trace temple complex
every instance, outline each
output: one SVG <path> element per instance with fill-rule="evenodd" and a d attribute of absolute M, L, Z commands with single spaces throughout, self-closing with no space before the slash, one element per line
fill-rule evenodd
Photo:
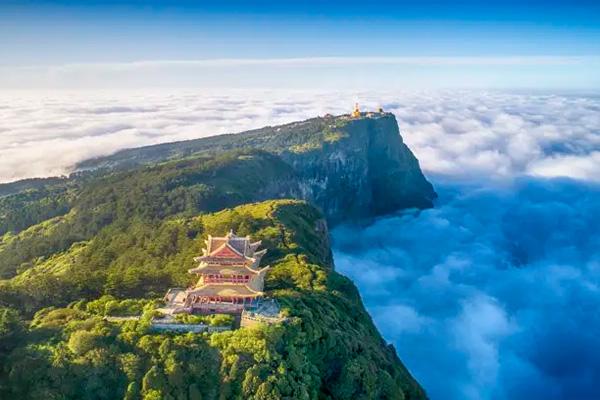
<path fill-rule="evenodd" d="M 209 235 L 202 255 L 193 259 L 200 264 L 196 267 L 188 270 L 189 273 L 197 275 L 198 279 L 195 285 L 186 290 L 180 289 L 170 289 L 165 298 L 167 305 L 171 308 L 173 313 L 183 312 L 208 314 L 217 313 L 239 314 L 246 309 L 254 308 L 263 296 L 264 278 L 269 266 L 260 268 L 259 263 L 267 250 L 258 250 L 261 241 L 252 242 L 249 236 L 241 237 L 230 231 L 225 237 L 214 237 Z"/>

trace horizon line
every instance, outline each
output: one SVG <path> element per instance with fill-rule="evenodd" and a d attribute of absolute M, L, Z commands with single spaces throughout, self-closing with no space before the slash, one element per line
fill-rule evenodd
<path fill-rule="evenodd" d="M 583 62 L 600 62 L 600 55 L 566 55 L 562 56 L 550 55 L 509 55 L 507 56 L 334 56 L 259 58 L 216 58 L 194 59 L 146 59 L 130 61 L 83 62 L 37 64 L 0 64 L 0 68 L 34 69 L 41 68 L 66 68 L 91 67 L 122 67 L 185 66 L 210 67 L 218 67 L 256 65 L 368 65 L 382 64 L 393 65 L 562 65 L 579 64 Z"/>

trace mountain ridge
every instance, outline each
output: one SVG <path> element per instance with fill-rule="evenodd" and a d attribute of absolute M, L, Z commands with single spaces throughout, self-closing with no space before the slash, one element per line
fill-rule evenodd
<path fill-rule="evenodd" d="M 282 193 L 274 197 L 288 197 L 304 199 L 314 204 L 326 214 L 330 222 L 361 219 L 382 215 L 404 208 L 427 208 L 432 206 L 436 193 L 421 171 L 418 161 L 403 141 L 394 115 L 390 113 L 364 113 L 361 117 L 353 118 L 348 115 L 319 117 L 277 126 L 270 126 L 235 134 L 228 134 L 121 150 L 113 155 L 87 160 L 76 165 L 77 170 L 68 181 L 87 179 L 94 176 L 138 168 L 158 163 L 217 154 L 229 151 L 249 149 L 259 149 L 276 155 L 294 168 L 302 181 L 298 187 L 281 188 Z M 64 180 L 48 178 L 45 180 L 26 180 L 0 185 L 0 193 L 11 194 L 31 188 L 40 188 L 69 185 Z"/>

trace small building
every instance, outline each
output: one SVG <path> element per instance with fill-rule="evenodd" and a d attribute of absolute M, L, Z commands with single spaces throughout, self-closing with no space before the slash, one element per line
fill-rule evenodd
<path fill-rule="evenodd" d="M 246 309 L 254 308 L 259 300 L 264 296 L 264 278 L 269 266 L 260 268 L 260 262 L 267 250 L 258 250 L 261 241 L 252 242 L 249 236 L 241 237 L 230 231 L 225 237 L 214 237 L 209 235 L 202 255 L 193 259 L 200 264 L 196 267 L 188 270 L 189 273 L 197 275 L 198 279 L 195 285 L 186 290 L 174 288 L 168 291 L 164 299 L 172 313 L 184 312 L 210 314 L 216 313 L 235 314 L 240 314 Z"/>
<path fill-rule="evenodd" d="M 261 299 L 258 303 L 256 307 L 250 310 L 244 310 L 241 315 L 240 326 L 243 327 L 250 327 L 263 324 L 272 324 L 284 322 L 288 319 L 282 315 L 280 307 L 278 303 L 275 299 Z"/>

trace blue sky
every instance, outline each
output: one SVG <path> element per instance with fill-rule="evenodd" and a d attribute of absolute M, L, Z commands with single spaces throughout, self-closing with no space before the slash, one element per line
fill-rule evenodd
<path fill-rule="evenodd" d="M 260 86 L 263 82 L 274 79 L 276 86 L 291 81 L 305 82 L 317 76 L 332 78 L 342 75 L 359 86 L 366 86 L 374 75 L 381 83 L 402 75 L 399 84 L 411 81 L 424 86 L 428 82 L 434 86 L 531 87 L 583 88 L 600 86 L 600 79 L 595 71 L 600 65 L 600 3 L 594 2 L 512 2 L 489 3 L 476 1 L 447 2 L 441 1 L 411 2 L 309 2 L 234 1 L 224 2 L 111 1 L 107 2 L 45 1 L 13 2 L 9 0 L 0 5 L 0 66 L 4 68 L 22 68 L 16 72 L 9 70 L 17 78 L 0 80 L 0 84 L 13 88 L 27 84 L 39 71 L 23 73 L 22 67 L 56 65 L 122 63 L 157 61 L 223 59 L 269 59 L 340 57 L 353 59 L 360 58 L 468 57 L 470 67 L 457 69 L 442 60 L 442 67 L 423 69 L 423 61 L 403 62 L 401 67 L 371 63 L 372 68 L 356 68 L 356 62 L 349 59 L 346 70 L 328 65 L 309 68 L 269 68 L 251 73 L 244 79 L 250 86 Z M 230 75 L 197 69 L 183 73 L 178 69 L 168 68 L 157 74 L 141 73 L 149 79 L 199 86 L 227 84 Z M 58 78 L 54 72 L 51 78 L 33 84 L 61 86 L 69 76 Z M 471 58 L 495 58 L 513 57 L 511 65 L 504 63 L 476 62 Z M 555 56 L 531 67 L 530 57 Z M 209 74 L 211 80 L 191 79 L 193 74 Z M 76 74 L 72 80 L 75 85 L 85 85 Z M 117 80 L 132 81 L 126 76 L 119 76 Z M 555 57 L 578 57 L 560 61 Z M 98 80 L 110 80 L 100 74 Z M 249 69 L 240 67 L 246 75 Z"/>

